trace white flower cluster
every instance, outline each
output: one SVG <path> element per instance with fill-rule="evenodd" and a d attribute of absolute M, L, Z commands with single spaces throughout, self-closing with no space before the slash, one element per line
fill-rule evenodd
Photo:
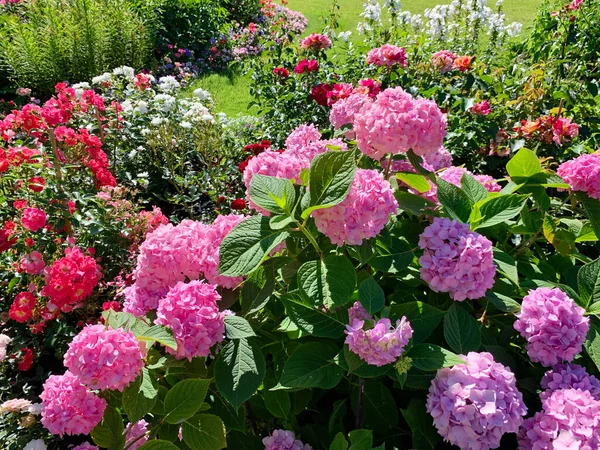
<path fill-rule="evenodd" d="M 363 34 L 366 32 L 371 31 L 373 25 L 381 25 L 381 6 L 378 0 L 367 0 L 363 5 L 363 11 L 359 16 L 363 18 L 367 21 L 365 22 L 359 22 L 357 26 L 357 30 L 359 34 Z"/>

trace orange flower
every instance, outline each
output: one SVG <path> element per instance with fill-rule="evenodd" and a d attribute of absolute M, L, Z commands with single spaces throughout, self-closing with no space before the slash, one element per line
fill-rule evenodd
<path fill-rule="evenodd" d="M 471 64 L 474 58 L 475 57 L 465 55 L 463 56 L 459 56 L 455 59 L 453 63 L 453 67 L 460 70 L 461 72 L 465 72 L 471 69 Z"/>

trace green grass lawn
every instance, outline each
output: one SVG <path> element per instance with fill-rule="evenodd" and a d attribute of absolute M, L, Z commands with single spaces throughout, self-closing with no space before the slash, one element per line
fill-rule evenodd
<path fill-rule="evenodd" d="M 252 114 L 248 107 L 251 98 L 249 94 L 250 78 L 238 76 L 232 78 L 222 75 L 210 75 L 196 81 L 190 88 L 194 89 L 200 87 L 209 91 L 213 95 L 216 111 L 225 113 L 229 115 L 246 114 Z M 320 31 L 324 24 L 322 18 L 330 14 L 331 6 L 331 0 L 289 0 L 289 8 L 302 12 L 310 22 L 306 33 Z M 537 6 L 542 3 L 542 0 L 504 0 L 504 10 L 510 21 L 519 21 L 526 26 L 530 24 L 535 16 Z M 338 0 L 341 7 L 339 11 L 341 29 L 353 31 L 356 39 L 356 26 L 359 21 L 364 0 Z M 402 7 L 413 13 L 421 13 L 426 9 L 441 3 L 447 3 L 451 0 L 402 0 Z M 496 0 L 489 0 L 490 5 L 494 4 Z"/>

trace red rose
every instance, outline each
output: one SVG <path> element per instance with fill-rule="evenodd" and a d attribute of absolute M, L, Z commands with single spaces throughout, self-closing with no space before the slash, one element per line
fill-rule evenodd
<path fill-rule="evenodd" d="M 20 361 L 17 366 L 18 370 L 23 372 L 28 371 L 31 367 L 33 363 L 34 355 L 32 350 L 28 348 L 24 348 L 20 350 L 22 354 L 23 354 Z"/>
<path fill-rule="evenodd" d="M 244 199 L 240 198 L 233 200 L 231 204 L 231 209 L 236 210 L 242 210 L 246 208 L 246 202 Z"/>
<path fill-rule="evenodd" d="M 289 71 L 286 69 L 282 67 L 277 67 L 279 68 L 274 68 L 272 72 L 275 76 L 285 79 L 289 77 Z"/>
<path fill-rule="evenodd" d="M 328 102 L 328 98 L 327 97 L 328 93 L 332 91 L 333 87 L 330 85 L 321 83 L 312 88 L 311 97 L 317 104 L 323 106 L 327 106 Z"/>
<path fill-rule="evenodd" d="M 45 185 L 45 181 L 44 178 L 40 177 L 33 177 L 29 179 L 29 189 L 35 192 L 40 192 L 44 189 Z"/>

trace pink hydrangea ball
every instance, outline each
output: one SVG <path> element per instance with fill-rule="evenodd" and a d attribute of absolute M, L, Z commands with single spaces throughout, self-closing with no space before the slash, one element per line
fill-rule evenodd
<path fill-rule="evenodd" d="M 446 117 L 434 102 L 426 99 L 415 99 L 400 87 L 387 89 L 380 93 L 374 102 L 366 105 L 355 115 L 354 124 L 359 150 L 374 159 L 379 160 L 387 154 L 405 153 L 412 149 L 417 155 L 426 156 L 436 152 L 442 145 L 446 130 Z"/>
<path fill-rule="evenodd" d="M 569 161 L 562 163 L 558 169 L 557 174 L 570 186 L 571 190 L 585 192 L 589 197 L 600 200 L 600 152 L 583 155 Z"/>
<path fill-rule="evenodd" d="M 383 46 L 371 49 L 367 55 L 367 64 L 371 65 L 384 66 L 390 67 L 396 65 L 403 67 L 408 66 L 408 59 L 406 51 L 404 48 L 385 43 Z"/>
<path fill-rule="evenodd" d="M 265 447 L 265 450 L 312 450 L 311 446 L 307 444 L 305 445 L 299 440 L 295 440 L 295 435 L 292 431 L 282 430 L 274 430 L 271 435 L 263 439 L 263 443 Z"/>
<path fill-rule="evenodd" d="M 503 189 L 498 182 L 493 177 L 486 175 L 476 175 L 464 168 L 460 167 L 450 167 L 440 173 L 439 177 L 448 182 L 456 186 L 460 187 L 462 178 L 465 173 L 471 176 L 485 187 L 490 192 L 499 192 Z"/>
<path fill-rule="evenodd" d="M 578 389 L 562 389 L 553 392 L 550 396 L 542 400 L 543 411 L 535 414 L 532 418 L 526 420 L 519 433 L 519 450 L 595 450 L 600 449 L 600 402 L 593 398 L 590 392 Z"/>
<path fill-rule="evenodd" d="M 507 367 L 495 361 L 490 353 L 471 352 L 464 356 L 465 364 L 459 364 L 451 368 L 440 369 L 432 382 L 427 399 L 427 410 L 433 418 L 434 425 L 445 440 L 464 450 L 485 450 L 498 448 L 503 435 L 507 433 L 517 433 L 527 412 L 521 393 L 517 389 L 515 376 Z"/>
<path fill-rule="evenodd" d="M 362 305 L 360 302 L 355 302 L 348 310 L 349 319 L 349 323 L 353 323 L 354 319 L 363 320 L 372 320 L 372 317 Z"/>
<path fill-rule="evenodd" d="M 125 447 L 129 450 L 136 450 L 149 440 L 148 431 L 148 422 L 142 419 L 134 424 L 128 428 L 126 435 L 126 440 Z"/>
<path fill-rule="evenodd" d="M 287 138 L 285 143 L 286 149 L 288 153 L 299 152 L 304 148 L 315 142 L 319 141 L 322 136 L 317 127 L 312 124 L 303 124 L 294 129 Z"/>
<path fill-rule="evenodd" d="M 170 289 L 166 297 L 160 300 L 157 312 L 156 324 L 167 326 L 172 330 L 177 343 L 177 351 L 167 348 L 168 352 L 175 355 L 178 360 L 186 358 L 191 361 L 192 357 L 205 357 L 209 355 L 211 347 L 224 339 L 224 315 L 220 312 L 217 304 L 221 297 L 217 292 L 215 286 L 201 281 L 192 281 L 188 284 L 180 282 Z"/>
<path fill-rule="evenodd" d="M 340 100 L 333 105 L 330 112 L 330 122 L 336 130 L 341 128 L 346 125 L 352 125 L 355 115 L 367 104 L 372 103 L 372 100 L 369 96 L 361 94 L 353 94 L 348 97 Z M 354 139 L 355 135 L 354 131 L 349 131 L 344 134 L 347 139 Z"/>
<path fill-rule="evenodd" d="M 554 391 L 562 389 L 578 389 L 588 391 L 596 400 L 600 401 L 600 381 L 594 375 L 589 375 L 584 367 L 574 364 L 560 364 L 547 371 L 541 381 L 541 387 L 546 390 L 539 395 L 542 400 L 552 394 Z"/>
<path fill-rule="evenodd" d="M 477 299 L 483 297 L 488 289 L 493 286 L 496 269 L 493 259 L 492 244 L 486 237 L 471 231 L 468 225 L 445 218 L 435 218 L 432 224 L 428 226 L 420 236 L 419 247 L 425 251 L 419 260 L 421 277 L 434 292 L 447 292 L 456 301 L 463 301 L 467 299 Z"/>
<path fill-rule="evenodd" d="M 64 375 L 51 375 L 43 386 L 43 391 L 40 397 L 42 401 L 41 423 L 52 433 L 61 437 L 65 434 L 69 435 L 88 434 L 102 419 L 107 404 L 105 400 L 99 397 L 80 383 L 79 378 L 67 371 Z"/>
<path fill-rule="evenodd" d="M 534 290 L 530 290 L 528 295 L 524 297 L 520 313 L 516 314 L 518 320 L 514 323 L 514 327 L 527 341 L 527 353 L 532 361 L 539 362 L 545 366 L 553 366 L 563 362 L 569 362 L 582 351 L 582 345 L 586 338 L 589 328 L 589 318 L 584 316 L 585 311 L 561 290 L 557 288 L 539 288 Z"/>
<path fill-rule="evenodd" d="M 28 230 L 35 232 L 45 226 L 47 221 L 47 216 L 45 212 L 37 208 L 25 208 L 22 213 L 21 222 L 22 226 Z"/>
<path fill-rule="evenodd" d="M 350 325 L 347 325 L 345 332 L 347 336 L 345 342 L 349 347 L 350 351 L 356 354 L 370 365 L 381 366 L 393 363 L 403 354 L 405 346 L 407 345 L 413 335 L 413 331 L 405 316 L 396 322 L 396 327 L 392 326 L 390 319 L 386 318 L 381 319 L 375 322 L 373 328 L 366 330 L 364 329 L 365 321 L 354 318 Z"/>
<path fill-rule="evenodd" d="M 391 186 L 381 173 L 375 170 L 358 169 L 348 195 L 341 203 L 330 208 L 317 210 L 312 213 L 318 230 L 325 235 L 335 244 L 339 246 L 346 244 L 351 245 L 361 245 L 364 239 L 372 238 L 378 235 L 389 221 L 389 217 L 397 212 L 398 205 L 393 193 Z"/>
<path fill-rule="evenodd" d="M 286 148 L 285 155 L 295 157 L 302 161 L 306 169 L 310 166 L 310 162 L 318 155 L 328 151 L 328 146 L 338 147 L 342 151 L 348 150 L 347 144 L 340 139 L 325 140 L 321 139 L 321 134 L 314 125 L 301 125 L 294 130 L 288 137 L 286 141 Z"/>
<path fill-rule="evenodd" d="M 72 450 L 100 450 L 99 447 L 96 446 L 88 442 L 83 443 L 73 448 Z"/>
<path fill-rule="evenodd" d="M 71 373 L 78 377 L 82 383 L 91 388 L 103 390 L 108 389 L 121 391 L 139 376 L 144 365 L 144 355 L 137 340 L 132 332 L 110 328 L 99 324 L 86 326 L 71 342 L 64 358 L 64 363 Z"/>
<path fill-rule="evenodd" d="M 437 151 L 426 156 L 425 161 L 436 171 L 453 166 L 453 160 L 452 156 L 448 150 L 442 145 Z"/>

